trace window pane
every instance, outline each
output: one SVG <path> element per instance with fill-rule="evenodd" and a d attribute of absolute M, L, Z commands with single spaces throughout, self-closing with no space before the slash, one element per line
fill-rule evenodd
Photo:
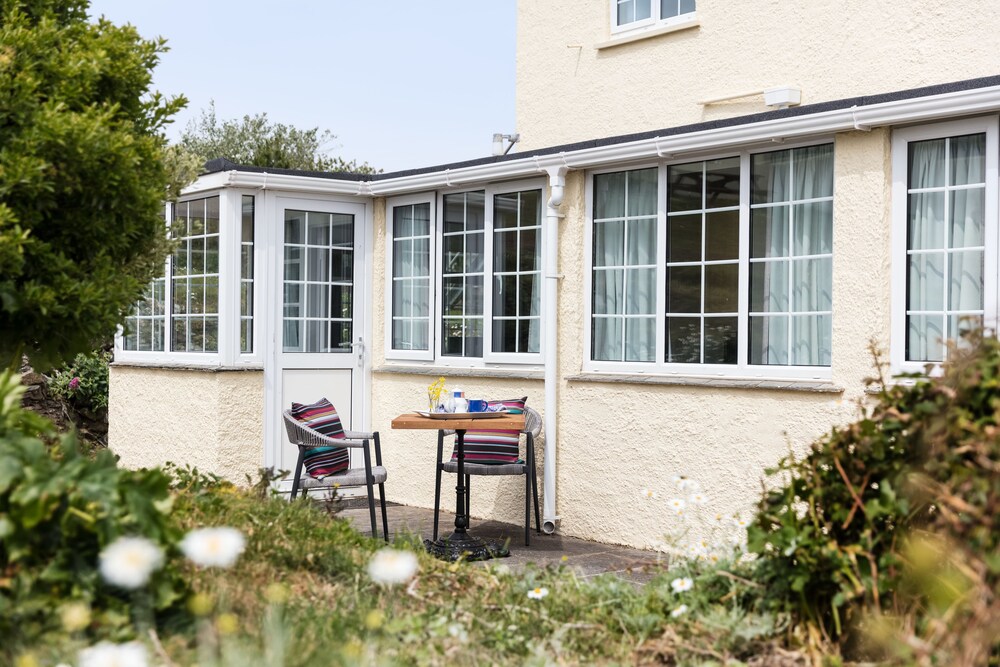
<path fill-rule="evenodd" d="M 949 194 L 950 198 L 949 207 L 951 221 L 949 247 L 956 248 L 983 246 L 984 240 L 983 234 L 985 215 L 985 188 L 977 188 L 954 191 Z"/>
<path fill-rule="evenodd" d="M 594 176 L 594 195 L 595 199 L 594 210 L 594 218 L 598 220 L 610 218 L 619 218 L 624 216 L 625 208 L 625 187 L 626 171 L 607 174 L 599 174 Z"/>
<path fill-rule="evenodd" d="M 593 314 L 622 314 L 624 295 L 624 271 L 620 269 L 613 270 L 602 270 L 594 271 L 593 304 Z"/>
<path fill-rule="evenodd" d="M 792 331 L 792 365 L 827 366 L 831 364 L 831 352 L 832 320 L 830 315 L 809 315 L 791 317 Z"/>
<path fill-rule="evenodd" d="M 922 253 L 910 255 L 908 259 L 909 267 L 908 273 L 907 310 L 929 311 L 939 311 L 944 309 L 944 271 L 945 253 Z"/>
<path fill-rule="evenodd" d="M 626 280 L 626 314 L 651 314 L 655 312 L 656 298 L 656 271 L 652 268 L 647 269 L 631 269 L 627 271 Z"/>
<path fill-rule="evenodd" d="M 596 360 L 617 361 L 623 360 L 623 326 L 624 320 L 620 318 L 594 317 L 593 321 L 592 350 L 592 358 Z"/>
<path fill-rule="evenodd" d="M 832 200 L 814 203 L 802 204 L 793 206 L 794 228 L 793 251 L 794 255 L 805 255 L 828 254 L 832 253 L 833 217 L 833 207 Z"/>
<path fill-rule="evenodd" d="M 315 248 L 311 247 L 307 249 L 307 280 L 312 281 L 317 281 L 328 282 L 330 278 L 330 270 L 329 261 L 330 251 L 327 247 L 319 248 Z"/>
<path fill-rule="evenodd" d="M 754 209 L 751 213 L 751 258 L 779 257 L 788 255 L 788 242 L 789 230 L 788 207 L 775 207 Z"/>
<path fill-rule="evenodd" d="M 909 201 L 908 249 L 938 249 L 944 247 L 945 213 L 945 192 L 926 192 L 922 193 L 909 194 Z"/>
<path fill-rule="evenodd" d="M 702 257 L 702 217 L 700 213 L 695 215 L 673 216 L 667 218 L 667 262 L 685 262 L 700 261 Z"/>
<path fill-rule="evenodd" d="M 979 184 L 985 181 L 985 133 L 951 138 L 949 142 L 949 150 L 951 171 L 949 180 L 951 185 Z"/>
<path fill-rule="evenodd" d="M 941 187 L 945 185 L 945 139 L 909 143 L 909 188 L 918 188 Z"/>
<path fill-rule="evenodd" d="M 499 232 L 494 234 L 494 271 L 505 272 L 516 272 L 518 269 L 518 234 L 516 230 L 513 231 Z"/>
<path fill-rule="evenodd" d="M 788 201 L 791 193 L 789 183 L 791 176 L 791 152 L 787 150 L 756 154 L 751 156 L 751 204 L 782 202 Z"/>
<path fill-rule="evenodd" d="M 286 244 L 299 244 L 303 243 L 303 234 L 302 230 L 305 213 L 300 211 L 285 210 L 285 227 L 284 240 Z"/>
<path fill-rule="evenodd" d="M 792 262 L 793 296 L 792 310 L 796 312 L 826 311 L 832 309 L 832 297 L 831 293 L 832 279 L 832 258 L 820 258 L 819 259 L 799 260 Z"/>
<path fill-rule="evenodd" d="M 539 277 L 536 273 L 535 275 L 523 275 L 519 277 L 518 290 L 518 314 L 521 316 L 538 316 L 540 313 L 540 292 Z"/>
<path fill-rule="evenodd" d="M 705 259 L 710 261 L 719 260 L 739 259 L 739 210 L 719 212 L 711 212 L 706 214 L 705 245 Z"/>
<path fill-rule="evenodd" d="M 908 315 L 907 320 L 907 359 L 911 361 L 943 361 L 944 357 L 945 319 L 943 315 Z"/>
<path fill-rule="evenodd" d="M 777 365 L 788 365 L 789 361 L 788 348 L 789 328 L 789 318 L 785 316 L 750 316 L 750 330 L 749 355 L 750 363 L 756 365 L 770 364 Z"/>
<path fill-rule="evenodd" d="M 627 221 L 628 235 L 628 265 L 643 265 L 656 264 L 656 219 L 641 219 L 639 220 L 631 220 Z"/>
<path fill-rule="evenodd" d="M 682 165 L 673 165 L 668 168 L 668 211 L 672 212 L 694 210 L 701 210 L 703 200 L 703 178 L 704 162 L 698 162 Z"/>
<path fill-rule="evenodd" d="M 494 197 L 494 229 L 510 228 L 518 226 L 519 200 L 517 193 L 507 193 L 509 194 L 498 195 Z"/>
<path fill-rule="evenodd" d="M 706 317 L 704 323 L 704 334 L 705 338 L 704 347 L 704 364 L 736 364 L 738 354 L 737 317 Z"/>
<path fill-rule="evenodd" d="M 740 177 L 740 158 L 726 158 L 708 161 L 705 165 L 705 208 L 717 208 L 739 206 Z"/>
<path fill-rule="evenodd" d="M 833 193 L 833 144 L 827 144 L 793 150 L 791 154 L 793 169 L 794 199 L 799 200 L 832 197 Z"/>
<path fill-rule="evenodd" d="M 667 291 L 666 300 L 668 313 L 701 313 L 701 266 L 680 266 L 667 268 Z"/>
<path fill-rule="evenodd" d="M 594 254 L 593 263 L 594 267 L 611 266 L 622 266 L 624 262 L 624 222 L 620 221 L 594 223 Z"/>
<path fill-rule="evenodd" d="M 984 256 L 982 251 L 953 252 L 949 257 L 949 272 L 950 276 L 949 293 L 949 310 L 956 311 L 978 311 L 983 309 L 983 268 Z"/>
<path fill-rule="evenodd" d="M 540 247 L 538 243 L 538 237 L 539 231 L 534 229 L 528 229 L 519 231 L 519 241 L 520 245 L 518 270 L 525 272 L 538 271 L 540 268 L 539 262 L 540 258 Z"/>
<path fill-rule="evenodd" d="M 679 10 L 680 14 L 690 13 L 695 11 L 696 5 L 696 0 L 679 0 Z"/>
<path fill-rule="evenodd" d="M 625 318 L 625 362 L 650 362 L 654 360 L 655 354 L 655 318 Z"/>
<path fill-rule="evenodd" d="M 666 317 L 666 350 L 665 361 L 669 363 L 701 363 L 701 353 L 700 349 L 701 343 L 701 319 L 696 317 Z"/>
<path fill-rule="evenodd" d="M 738 263 L 717 265 L 706 265 L 705 270 L 705 298 L 704 313 L 735 313 L 738 308 Z"/>
<path fill-rule="evenodd" d="M 309 212 L 306 217 L 307 241 L 310 245 L 317 246 L 328 246 L 331 242 L 331 216 L 328 214 Z"/>
<path fill-rule="evenodd" d="M 789 311 L 788 280 L 788 262 L 780 261 L 750 263 L 750 312 L 785 312 Z"/>
<path fill-rule="evenodd" d="M 646 169 L 627 172 L 628 190 L 627 197 L 628 201 L 627 212 L 628 217 L 645 216 L 655 216 L 657 212 L 657 178 L 658 170 L 654 168 Z"/>
<path fill-rule="evenodd" d="M 517 353 L 518 334 L 517 325 L 519 320 L 513 319 L 507 320 L 494 320 L 493 327 L 493 349 L 496 352 L 509 353 Z"/>
<path fill-rule="evenodd" d="M 670 18 L 678 14 L 678 0 L 661 0 L 660 19 Z"/>

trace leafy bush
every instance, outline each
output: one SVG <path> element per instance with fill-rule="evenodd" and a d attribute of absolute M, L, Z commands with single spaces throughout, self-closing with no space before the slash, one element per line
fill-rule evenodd
<path fill-rule="evenodd" d="M 50 423 L 19 408 L 22 389 L 17 378 L 8 372 L 0 377 L 0 591 L 0 663 L 15 655 L 19 647 L 33 645 L 61 631 L 59 609 L 76 602 L 90 609 L 90 621 L 82 629 L 100 636 L 132 633 L 131 619 L 138 614 L 146 613 L 145 621 L 173 622 L 183 620 L 182 603 L 189 589 L 170 559 L 181 536 L 179 528 L 170 518 L 172 499 L 169 492 L 170 478 L 158 469 L 133 471 L 118 469 L 114 456 L 104 449 L 93 460 L 80 453 L 74 434 L 58 436 Z M 168 555 L 167 564 L 154 575 L 147 589 L 131 594 L 102 582 L 98 569 L 99 553 L 118 537 L 140 535 L 159 545 Z M 39 436 L 56 442 L 50 447 Z"/>
<path fill-rule="evenodd" d="M 106 411 L 108 406 L 109 366 L 112 355 L 108 352 L 101 351 L 93 353 L 77 355 L 72 364 L 54 372 L 49 385 L 50 391 L 56 396 L 71 405 L 86 416 L 97 416 Z"/>
<path fill-rule="evenodd" d="M 832 640 L 846 642 L 867 616 L 903 615 L 896 623 L 920 636 L 932 631 L 937 638 L 961 636 L 962 622 L 993 617 L 989 630 L 999 630 L 1000 608 L 997 585 L 1000 580 L 1000 447 L 996 415 L 1000 404 L 1000 342 L 971 336 L 965 351 L 954 350 L 941 376 L 889 385 L 880 366 L 878 399 L 854 424 L 838 429 L 815 442 L 806 458 L 785 457 L 773 471 L 785 483 L 764 495 L 748 536 L 748 548 L 759 556 L 754 579 L 765 585 L 764 604 L 771 609 L 789 611 L 807 628 L 813 645 Z M 941 553 L 959 554 L 961 560 L 946 568 L 947 557 L 936 561 L 935 576 L 953 577 L 945 584 L 920 578 L 920 562 L 926 563 L 932 544 Z M 931 622 L 934 614 L 945 612 L 935 600 L 935 586 L 958 591 L 945 599 L 949 623 Z M 978 591 L 978 603 L 962 613 L 958 600 L 974 589 Z M 977 641 L 988 650 L 990 634 L 982 633 Z M 967 572 L 959 577 L 966 585 L 955 588 L 954 572 Z"/>

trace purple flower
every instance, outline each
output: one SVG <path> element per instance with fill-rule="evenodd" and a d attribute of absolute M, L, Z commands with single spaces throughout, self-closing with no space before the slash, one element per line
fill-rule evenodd
<path fill-rule="evenodd" d="M 75 377 L 70 380 L 68 387 L 70 391 L 75 391 L 79 387 L 80 383 L 80 377 Z"/>

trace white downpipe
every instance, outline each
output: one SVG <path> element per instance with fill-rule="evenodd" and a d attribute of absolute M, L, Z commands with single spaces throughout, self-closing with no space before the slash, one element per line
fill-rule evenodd
<path fill-rule="evenodd" d="M 544 246 L 545 250 L 544 274 L 545 280 L 543 297 L 547 312 L 544 322 L 544 347 L 545 351 L 544 374 L 545 407 L 544 416 L 543 520 L 542 531 L 552 535 L 559 519 L 556 513 L 556 456 L 558 409 L 558 282 L 561 277 L 558 271 L 558 244 L 559 222 L 562 217 L 558 209 L 563 200 L 567 167 L 547 167 L 549 178 L 549 196 L 546 211 Z"/>

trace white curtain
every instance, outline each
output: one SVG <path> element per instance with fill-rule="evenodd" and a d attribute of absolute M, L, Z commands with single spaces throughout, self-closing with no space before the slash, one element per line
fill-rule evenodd
<path fill-rule="evenodd" d="M 985 161 L 985 136 L 981 134 L 954 138 L 917 142 L 910 145 L 909 188 L 922 191 L 909 194 L 908 248 L 909 252 L 907 311 L 925 311 L 908 315 L 907 359 L 914 361 L 941 361 L 944 357 L 943 339 L 956 337 L 962 316 L 979 317 L 983 307 L 983 254 L 984 197 Z"/>

